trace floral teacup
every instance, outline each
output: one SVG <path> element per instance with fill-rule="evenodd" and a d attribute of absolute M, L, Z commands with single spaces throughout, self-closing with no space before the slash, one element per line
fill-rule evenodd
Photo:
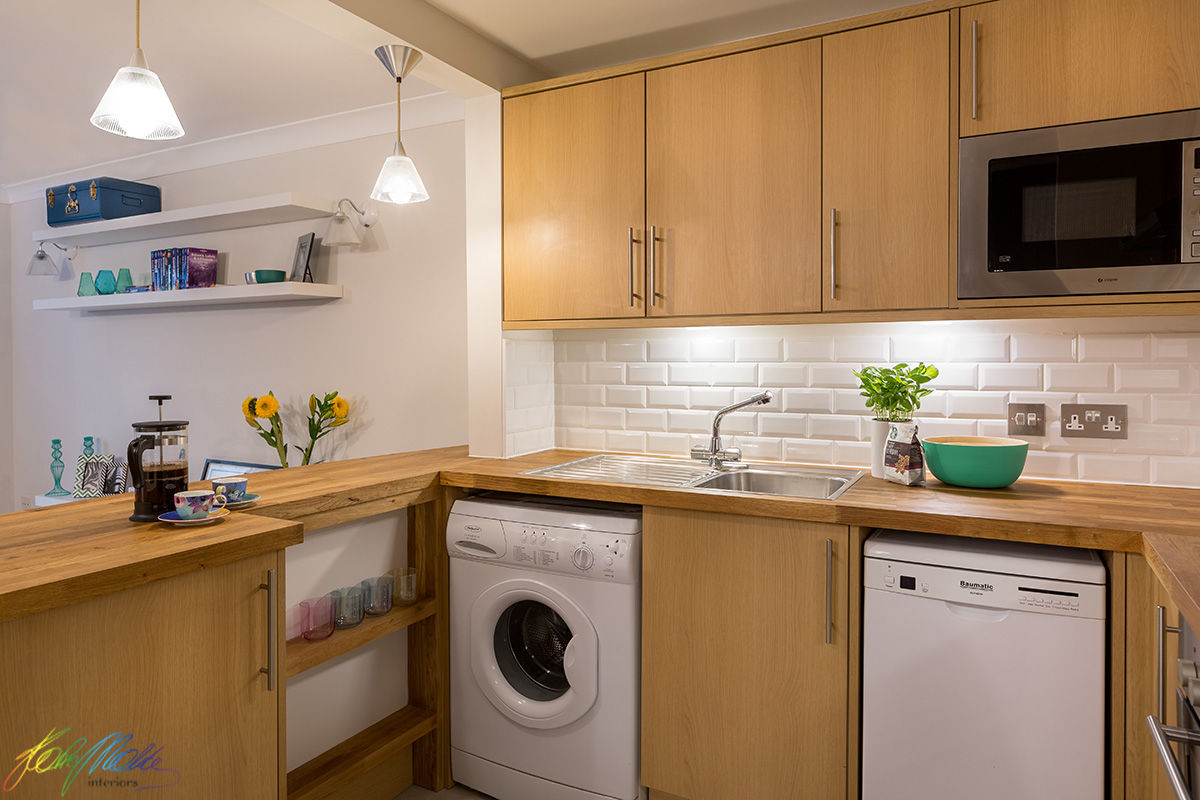
<path fill-rule="evenodd" d="M 226 498 L 222 495 L 216 495 L 212 490 L 190 490 L 176 493 L 174 497 L 176 512 L 181 520 L 197 520 L 206 518 L 211 512 L 214 506 L 218 508 L 225 506 Z"/>
<path fill-rule="evenodd" d="M 212 486 L 215 494 L 224 496 L 227 502 L 234 503 L 241 502 L 245 497 L 248 485 L 248 478 L 244 477 L 226 477 L 212 480 Z"/>

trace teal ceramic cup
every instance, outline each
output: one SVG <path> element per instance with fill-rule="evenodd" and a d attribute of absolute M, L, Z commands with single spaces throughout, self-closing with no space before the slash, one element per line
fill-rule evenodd
<path fill-rule="evenodd" d="M 1028 450 L 1028 443 L 1021 440 L 998 437 L 956 436 L 928 437 L 923 440 L 925 463 L 936 478 L 947 484 L 972 488 L 1001 488 L 1013 484 L 1022 473 Z"/>
<path fill-rule="evenodd" d="M 243 500 L 247 492 L 248 484 L 248 478 L 244 477 L 229 477 L 227 478 L 220 478 L 212 480 L 212 487 L 215 494 L 224 496 L 227 502 L 235 503 Z"/>

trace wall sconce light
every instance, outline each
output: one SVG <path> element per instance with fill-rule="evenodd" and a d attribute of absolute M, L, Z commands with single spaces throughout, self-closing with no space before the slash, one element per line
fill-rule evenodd
<path fill-rule="evenodd" d="M 72 276 L 72 263 L 77 253 L 77 248 L 66 248 L 54 242 L 50 244 L 66 255 L 61 267 L 56 263 L 51 253 L 45 251 L 45 242 L 39 242 L 38 248 L 29 260 L 26 272 L 26 276 L 51 277 L 56 277 L 61 280 L 69 280 Z"/>
<path fill-rule="evenodd" d="M 341 198 L 335 206 L 336 212 L 329 222 L 322 244 L 328 247 L 349 247 L 361 244 L 362 236 L 359 229 L 369 229 L 378 219 L 378 210 L 371 201 L 366 202 L 361 210 L 350 198 Z M 343 209 L 343 205 L 349 205 L 354 215 L 353 220 Z"/>

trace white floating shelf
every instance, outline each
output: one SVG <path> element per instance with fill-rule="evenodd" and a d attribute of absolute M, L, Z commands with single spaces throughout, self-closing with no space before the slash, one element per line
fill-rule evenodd
<path fill-rule="evenodd" d="M 85 247 L 148 240 L 327 217 L 332 216 L 332 203 L 292 193 L 270 195 L 110 220 L 83 223 L 33 231 L 32 242 L 55 242 L 63 246 Z"/>
<path fill-rule="evenodd" d="M 343 289 L 341 285 L 295 282 L 281 282 L 249 285 L 228 285 L 167 291 L 57 298 L 34 300 L 33 310 L 76 310 L 90 312 L 108 312 L 131 311 L 168 307 L 180 310 L 205 306 L 310 302 L 343 298 Z"/>

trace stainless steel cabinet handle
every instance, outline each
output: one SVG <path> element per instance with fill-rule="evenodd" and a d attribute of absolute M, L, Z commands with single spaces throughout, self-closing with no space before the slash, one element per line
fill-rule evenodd
<path fill-rule="evenodd" d="M 972 82 L 972 104 L 971 119 L 978 119 L 978 33 L 979 25 L 978 20 L 973 20 L 971 28 L 972 34 L 971 66 Z"/>
<path fill-rule="evenodd" d="M 826 602 L 825 625 L 825 644 L 832 644 L 832 612 L 833 590 L 832 584 L 833 574 L 833 541 L 827 538 L 826 543 Z"/>
<path fill-rule="evenodd" d="M 836 209 L 831 207 L 830 212 L 830 299 L 836 299 L 836 225 Z"/>
<path fill-rule="evenodd" d="M 629 297 L 629 305 L 632 309 L 636 305 L 635 301 L 637 296 L 635 292 L 635 266 L 636 262 L 635 253 L 635 245 L 642 241 L 634 237 L 634 227 L 629 227 L 628 232 L 628 243 Z"/>
<path fill-rule="evenodd" d="M 658 240 L 656 230 L 656 226 L 651 226 L 647 238 L 648 287 L 647 291 L 649 299 L 649 303 L 651 307 L 655 306 L 658 295 L 656 275 L 656 244 Z"/>
<path fill-rule="evenodd" d="M 267 583 L 260 584 L 259 589 L 267 591 L 267 638 L 268 642 L 267 657 L 267 666 L 260 668 L 259 672 L 267 675 L 267 691 L 275 691 L 277 678 L 277 664 L 276 643 L 277 625 L 276 604 L 277 590 L 274 570 L 267 570 Z"/>
<path fill-rule="evenodd" d="M 1178 800 L 1190 800 L 1191 795 L 1176 756 L 1169 743 L 1171 741 L 1192 745 L 1200 744 L 1200 733 L 1180 728 L 1163 725 L 1159 717 L 1148 715 L 1146 720 L 1161 761 L 1165 768 L 1173 790 Z"/>
<path fill-rule="evenodd" d="M 1155 685 L 1157 716 L 1159 720 L 1164 719 L 1164 689 L 1165 637 L 1167 633 L 1179 634 L 1181 629 L 1177 626 L 1169 626 L 1165 624 L 1165 608 L 1157 604 L 1156 609 L 1156 681 Z"/>

